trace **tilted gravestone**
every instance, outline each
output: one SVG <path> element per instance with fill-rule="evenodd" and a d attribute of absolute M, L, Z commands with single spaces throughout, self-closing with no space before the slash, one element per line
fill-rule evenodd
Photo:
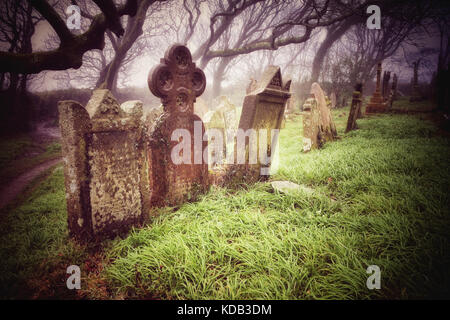
<path fill-rule="evenodd" d="M 318 83 L 313 83 L 311 87 L 311 94 L 313 94 L 317 102 L 317 107 L 319 112 L 320 120 L 320 126 L 321 138 L 323 142 L 328 141 L 333 141 L 337 136 L 337 132 L 331 113 L 329 106 L 327 104 L 326 99 L 324 93 L 322 89 Z"/>
<path fill-rule="evenodd" d="M 81 240 L 110 236 L 142 221 L 143 214 L 149 210 L 149 194 L 145 150 L 143 140 L 142 103 L 138 101 L 130 101 L 120 105 L 108 90 L 104 89 L 94 90 L 93 95 L 85 108 L 75 101 L 62 101 L 58 103 L 62 150 L 64 162 L 65 183 L 69 231 L 71 236 Z"/>
<path fill-rule="evenodd" d="M 204 139 L 205 127 L 200 117 L 194 114 L 194 103 L 197 97 L 203 93 L 206 85 L 206 79 L 202 70 L 196 67 L 188 48 L 182 45 L 176 44 L 168 49 L 160 64 L 149 73 L 148 84 L 151 91 L 154 95 L 160 98 L 164 107 L 164 112 L 155 125 L 155 129 L 151 132 L 148 145 L 149 171 L 149 181 L 151 188 L 151 203 L 158 206 L 178 204 L 193 198 L 208 187 L 207 139 Z"/>
<path fill-rule="evenodd" d="M 355 86 L 355 90 L 353 93 L 352 102 L 351 106 L 347 123 L 347 126 L 345 131 L 346 133 L 357 128 L 356 121 L 361 108 L 362 100 L 361 96 L 362 92 L 362 85 L 363 84 L 359 83 Z"/>
<path fill-rule="evenodd" d="M 270 175 L 270 168 L 277 145 L 278 139 L 278 134 L 282 124 L 287 99 L 290 97 L 289 88 L 283 85 L 280 68 L 275 66 L 269 66 L 265 71 L 261 79 L 257 81 L 257 87 L 247 94 L 244 99 L 243 106 L 238 128 L 238 142 L 236 145 L 237 157 L 242 160 L 237 160 L 238 166 L 244 160 L 245 164 L 244 168 L 246 176 L 251 180 Z M 257 137 L 245 139 L 245 146 L 239 145 L 239 132 L 253 132 Z"/>
<path fill-rule="evenodd" d="M 376 89 L 367 106 L 366 107 L 365 113 L 367 114 L 374 113 L 380 113 L 385 112 L 385 107 L 386 107 L 384 103 L 383 98 L 381 91 L 381 74 L 382 70 L 381 63 L 378 63 L 377 68 L 377 74 Z"/>

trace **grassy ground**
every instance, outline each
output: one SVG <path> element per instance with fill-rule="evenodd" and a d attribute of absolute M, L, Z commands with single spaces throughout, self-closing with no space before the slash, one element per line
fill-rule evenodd
<path fill-rule="evenodd" d="M 61 145 L 57 142 L 52 142 L 48 143 L 35 141 L 30 135 L 22 134 L 14 136 L 0 138 L 0 187 L 6 184 L 14 178 L 37 165 L 44 162 L 61 156 Z"/>
<path fill-rule="evenodd" d="M 93 248 L 80 246 L 68 240 L 62 170 L 58 169 L 20 206 L 6 216 L 0 227 L 0 288 L 4 289 L 1 297 L 71 297 L 65 287 L 65 268 L 71 264 L 80 264 L 82 272 L 82 289 L 76 297 L 91 298 L 231 299 L 354 299 L 450 297 L 449 198 L 448 194 L 450 145 L 448 139 L 440 136 L 434 124 L 415 115 L 383 115 L 357 121 L 360 129 L 343 135 L 349 109 L 341 109 L 332 111 L 342 140 L 324 145 L 323 150 L 301 154 L 302 140 L 301 116 L 289 121 L 280 136 L 280 168 L 273 180 L 283 179 L 308 186 L 314 191 L 287 195 L 274 193 L 267 182 L 236 190 L 214 188 L 197 202 L 185 204 L 178 208 L 160 208 L 160 215 L 146 227 L 134 230 L 125 238 L 105 242 L 102 250 L 89 254 Z M 368 290 L 366 268 L 373 263 L 381 268 L 381 290 Z"/>

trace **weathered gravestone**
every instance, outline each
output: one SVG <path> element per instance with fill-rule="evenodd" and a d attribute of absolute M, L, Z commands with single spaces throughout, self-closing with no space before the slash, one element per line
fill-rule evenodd
<path fill-rule="evenodd" d="M 249 83 L 246 89 L 246 94 L 248 94 L 254 90 L 258 87 L 257 82 L 257 80 L 253 78 L 251 78 Z"/>
<path fill-rule="evenodd" d="M 331 108 L 336 108 L 337 100 L 336 93 L 333 91 L 330 96 L 331 106 Z"/>
<path fill-rule="evenodd" d="M 142 103 L 138 101 L 130 101 L 120 105 L 108 90 L 100 89 L 94 91 L 93 95 L 85 108 L 75 101 L 59 101 L 59 118 L 61 133 L 62 151 L 64 158 L 65 183 L 68 217 L 68 223 L 70 235 L 81 240 L 113 235 L 141 221 L 143 212 L 149 212 L 149 189 L 146 170 L 147 169 L 145 151 L 143 140 Z"/>
<path fill-rule="evenodd" d="M 154 95 L 160 98 L 164 107 L 164 113 L 158 120 L 153 131 L 150 135 L 148 146 L 149 169 L 149 181 L 151 188 L 151 203 L 158 206 L 178 204 L 193 198 L 208 187 L 208 174 L 207 151 L 203 152 L 207 147 L 207 141 L 204 137 L 205 127 L 200 117 L 194 114 L 194 103 L 197 97 L 203 93 L 206 85 L 206 79 L 202 70 L 196 67 L 188 48 L 182 45 L 176 44 L 167 50 L 160 64 L 149 73 L 148 84 L 151 91 Z"/>
<path fill-rule="evenodd" d="M 411 93 L 410 102 L 419 101 L 421 100 L 421 95 L 418 82 L 418 71 L 420 60 L 419 58 L 419 60 L 413 63 L 413 76 L 411 86 Z"/>
<path fill-rule="evenodd" d="M 206 102 L 206 101 L 201 98 L 197 98 L 194 104 L 194 114 L 198 115 L 203 121 L 204 114 L 205 115 L 209 110 L 208 106 Z"/>
<path fill-rule="evenodd" d="M 208 140 L 208 152 L 209 168 L 211 169 L 217 165 L 224 164 L 226 159 L 227 150 L 231 152 L 234 147 L 234 134 L 228 134 L 230 130 L 236 130 L 237 124 L 236 108 L 224 95 L 218 100 L 219 106 L 214 110 L 212 110 L 205 114 L 204 119 L 205 126 L 207 130 Z"/>
<path fill-rule="evenodd" d="M 239 123 L 237 135 L 237 143 L 235 148 L 237 152 L 237 157 L 236 161 L 238 165 L 244 165 L 245 175 L 251 180 L 267 177 L 270 173 L 271 164 L 277 147 L 279 131 L 281 127 L 282 123 L 287 99 L 290 97 L 289 89 L 283 84 L 281 75 L 280 68 L 275 66 L 269 66 L 265 71 L 261 78 L 257 83 L 257 87 L 244 97 L 243 107 Z M 239 132 L 246 134 L 249 138 L 241 139 L 243 135 Z"/>
<path fill-rule="evenodd" d="M 332 118 L 331 112 L 327 104 L 325 96 L 323 91 L 318 83 L 313 83 L 311 87 L 311 92 L 314 96 L 317 102 L 317 107 L 319 112 L 320 118 L 320 126 L 321 138 L 323 142 L 328 141 L 333 141 L 337 136 L 337 131 L 334 122 Z"/>
<path fill-rule="evenodd" d="M 385 71 L 383 75 L 382 92 L 383 100 L 384 102 L 388 101 L 389 95 L 389 87 L 390 75 L 390 71 Z"/>
<path fill-rule="evenodd" d="M 303 121 L 303 151 L 306 152 L 310 151 L 310 150 L 319 148 L 321 145 L 320 122 L 320 116 L 319 111 L 317 105 L 317 101 L 312 93 L 310 96 L 305 102 L 302 109 Z"/>
<path fill-rule="evenodd" d="M 346 133 L 357 128 L 356 122 L 358 115 L 360 112 L 362 101 L 361 94 L 362 96 L 362 85 L 363 84 L 359 83 L 355 86 L 355 90 L 353 93 L 352 103 L 351 106 L 347 123 L 347 126 L 345 131 Z"/>
<path fill-rule="evenodd" d="M 379 62 L 377 68 L 377 74 L 376 89 L 367 106 L 366 107 L 365 113 L 367 114 L 374 113 L 380 113 L 385 112 L 385 106 L 381 92 L 381 73 L 382 71 L 381 62 Z"/>
<path fill-rule="evenodd" d="M 295 96 L 294 98 L 293 94 L 290 91 L 292 80 L 290 79 L 286 81 L 284 88 L 284 90 L 290 92 L 291 94 L 291 96 L 287 99 L 283 116 L 283 118 L 280 129 L 284 129 L 285 127 L 285 125 L 289 114 L 293 113 L 293 106 L 290 105 L 294 103 Z"/>
<path fill-rule="evenodd" d="M 387 111 L 388 111 L 392 110 L 393 104 L 393 103 L 396 99 L 397 91 L 397 83 L 398 79 L 396 74 L 394 72 L 393 79 L 393 80 L 391 88 L 387 105 Z"/>

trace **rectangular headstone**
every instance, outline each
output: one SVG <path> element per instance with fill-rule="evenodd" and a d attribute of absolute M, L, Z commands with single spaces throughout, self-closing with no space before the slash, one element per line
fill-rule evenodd
<path fill-rule="evenodd" d="M 62 148 L 65 165 L 65 179 L 69 226 L 70 234 L 76 238 L 87 239 L 92 236 L 97 237 L 110 236 L 141 222 L 143 217 L 143 213 L 149 210 L 149 194 L 146 167 L 146 161 L 145 150 L 143 142 L 142 103 L 138 101 L 132 101 L 119 105 L 110 92 L 105 89 L 95 90 L 85 109 L 79 104 L 73 101 L 63 101 L 59 103 L 60 124 L 62 136 Z"/>
<path fill-rule="evenodd" d="M 245 148 L 241 149 L 239 145 L 236 145 L 237 152 L 245 152 L 245 169 L 247 176 L 257 180 L 262 176 L 268 177 L 272 160 L 271 155 L 275 154 L 275 150 L 278 142 L 278 133 L 282 125 L 286 103 L 290 96 L 289 88 L 286 89 L 283 85 L 280 68 L 275 66 L 269 66 L 265 71 L 262 77 L 257 83 L 257 87 L 248 93 L 244 100 L 241 116 L 238 128 L 242 131 L 255 130 L 256 136 L 253 146 L 251 146 L 250 138 L 245 144 Z M 256 163 L 253 164 L 250 157 L 251 147 L 256 147 Z M 265 133 L 266 134 L 265 143 L 261 139 Z M 264 153 L 264 148 L 266 151 L 265 159 L 261 157 Z"/>

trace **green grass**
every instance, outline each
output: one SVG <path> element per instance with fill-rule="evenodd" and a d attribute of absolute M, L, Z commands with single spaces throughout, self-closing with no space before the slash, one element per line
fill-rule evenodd
<path fill-rule="evenodd" d="M 371 119 L 357 120 L 361 129 L 342 136 L 349 109 L 340 109 L 332 111 L 343 140 L 326 144 L 324 149 L 306 154 L 300 153 L 302 134 L 300 116 L 288 124 L 281 134 L 280 169 L 274 179 L 284 179 L 309 186 L 316 191 L 312 194 L 285 195 L 272 193 L 268 184 L 261 183 L 244 190 L 235 191 L 216 188 L 198 202 L 184 205 L 174 213 L 167 209 L 147 228 L 133 231 L 127 239 L 116 242 L 108 256 L 114 260 L 105 271 L 111 287 L 129 298 L 152 297 L 167 299 L 348 299 L 449 297 L 449 201 L 448 194 L 450 145 L 447 140 L 435 135 L 436 130 L 433 124 L 411 116 L 378 116 Z M 371 291 L 366 288 L 366 268 L 372 264 L 378 265 L 382 272 L 382 289 Z M 345 112 L 346 116 L 337 117 Z"/>
<path fill-rule="evenodd" d="M 433 123 L 408 115 L 383 115 L 357 121 L 360 129 L 343 135 L 349 108 L 332 110 L 341 139 L 324 145 L 324 149 L 302 154 L 302 135 L 301 116 L 288 121 L 280 136 L 280 167 L 273 180 L 284 179 L 310 187 L 314 193 L 300 192 L 288 195 L 272 192 L 269 183 L 261 183 L 236 190 L 215 187 L 195 203 L 187 203 L 178 208 L 159 208 L 159 215 L 144 228 L 132 230 L 126 238 L 106 242 L 97 271 L 91 273 L 86 266 L 86 259 L 93 259 L 84 247 L 79 247 L 68 239 L 62 171 L 57 169 L 34 193 L 32 197 L 8 215 L 2 226 L 0 257 L 1 261 L 1 287 L 23 285 L 35 294 L 46 280 L 50 289 L 37 296 L 64 295 L 65 268 L 70 264 L 79 264 L 82 269 L 82 296 L 89 298 L 229 299 L 348 299 L 449 298 L 450 276 L 449 228 L 450 224 L 448 186 L 450 175 L 448 164 L 450 145 L 448 139 L 438 135 Z M 381 268 L 381 290 L 368 290 L 366 268 L 373 263 Z M 2 296 L 17 297 L 19 291 L 10 290 Z"/>
<path fill-rule="evenodd" d="M 61 146 L 59 142 L 43 143 L 36 143 L 29 135 L 21 134 L 20 135 L 11 137 L 4 137 L 0 139 L 0 185 L 4 185 L 16 177 L 30 169 L 46 161 L 57 158 L 61 156 Z"/>
<path fill-rule="evenodd" d="M 31 196 L 22 204 L 10 212 L 2 212 L 2 219 L 0 219 L 0 298 L 7 298 L 60 297 L 69 296 L 74 293 L 65 288 L 65 269 L 72 264 L 81 264 L 81 259 L 85 253 L 84 249 L 72 241 L 68 237 L 67 218 L 64 185 L 64 178 L 62 166 L 58 165 L 53 171 L 50 176 L 35 188 Z"/>

